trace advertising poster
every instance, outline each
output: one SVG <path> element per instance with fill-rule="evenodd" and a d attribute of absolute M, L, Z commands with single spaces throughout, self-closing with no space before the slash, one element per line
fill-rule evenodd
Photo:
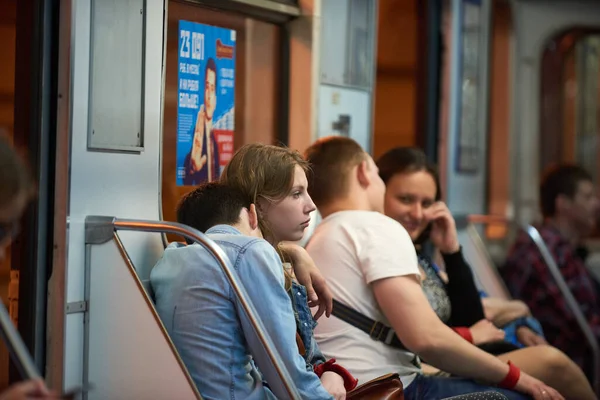
<path fill-rule="evenodd" d="M 234 99 L 235 51 L 236 31 L 188 21 L 179 20 L 178 73 L 177 142 L 177 186 L 195 185 L 218 179 L 223 169 L 232 157 L 234 146 Z"/>

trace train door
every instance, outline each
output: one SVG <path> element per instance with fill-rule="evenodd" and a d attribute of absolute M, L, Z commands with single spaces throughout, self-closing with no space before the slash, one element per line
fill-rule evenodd
<path fill-rule="evenodd" d="M 289 121 L 297 117 L 296 109 L 287 105 L 297 100 L 308 109 L 310 90 L 290 100 L 289 74 L 297 68 L 306 68 L 312 61 L 308 55 L 295 64 L 289 61 L 295 53 L 305 54 L 306 40 L 294 40 L 294 28 L 312 27 L 305 23 L 291 27 L 287 22 L 302 15 L 297 2 L 292 0 L 219 1 L 131 0 L 76 1 L 62 0 L 60 9 L 57 125 L 57 172 L 63 179 L 56 191 L 54 222 L 62 242 L 55 245 L 53 275 L 49 284 L 48 333 L 49 349 L 47 359 L 48 379 L 54 388 L 79 386 L 87 377 L 89 364 L 86 334 L 86 257 L 85 220 L 90 214 L 154 220 L 175 220 L 175 202 L 203 179 L 189 183 L 185 181 L 186 155 L 190 152 L 195 130 L 212 134 L 209 176 L 215 178 L 235 149 L 248 142 L 287 143 L 296 147 L 294 131 L 298 128 Z M 124 235 L 123 243 L 140 274 L 147 274 L 163 250 L 163 241 L 156 235 Z M 197 124 L 198 114 L 212 123 Z M 306 80 L 294 80 L 307 87 Z"/>
<path fill-rule="evenodd" d="M 20 230 L 14 236 L 5 261 L 0 263 L 0 297 L 9 310 L 12 320 L 17 326 L 39 369 L 43 371 L 45 355 L 46 292 L 48 276 L 51 272 L 52 242 L 53 238 L 52 231 L 51 206 L 54 193 L 54 132 L 56 101 L 55 93 L 56 53 L 56 19 L 58 11 L 58 1 L 30 1 L 0 0 L 0 89 L 0 135 L 5 136 L 25 158 L 37 187 L 37 195 L 27 208 L 20 222 Z M 0 391 L 11 381 L 21 379 L 17 371 L 9 367 L 8 355 L 2 342 L 0 346 Z"/>

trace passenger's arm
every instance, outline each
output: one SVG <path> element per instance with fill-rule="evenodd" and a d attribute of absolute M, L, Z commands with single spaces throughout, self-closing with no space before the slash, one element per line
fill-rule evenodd
<path fill-rule="evenodd" d="M 524 325 L 518 327 L 516 331 L 516 336 L 518 341 L 525 346 L 532 346 L 543 345 L 548 344 L 544 337 L 540 335 L 533 331 L 530 327 Z"/>
<path fill-rule="evenodd" d="M 399 338 L 407 348 L 423 357 L 429 364 L 458 376 L 481 380 L 492 384 L 496 384 L 502 381 L 509 371 L 509 367 L 497 358 L 473 346 L 456 334 L 440 320 L 430 306 L 415 276 L 409 275 L 387 278 L 375 281 L 371 284 L 377 301 L 380 307 L 396 332 Z M 533 396 L 537 399 L 546 398 L 561 398 L 555 391 L 521 371 L 521 376 L 515 389 Z M 543 396 L 542 391 L 554 395 L 549 397 Z"/>
<path fill-rule="evenodd" d="M 303 285 L 307 289 L 308 302 L 309 308 L 318 307 L 314 317 L 317 321 L 324 313 L 328 317 L 330 316 L 333 308 L 333 297 L 325 279 L 306 250 L 300 246 L 293 243 L 283 242 L 279 246 L 280 250 L 290 257 L 294 273 L 299 283 Z"/>
<path fill-rule="evenodd" d="M 483 319 L 468 328 L 471 334 L 472 342 L 473 344 L 478 345 L 498 341 L 505 340 L 505 332 L 497 327 L 491 322 L 485 319 Z"/>
<path fill-rule="evenodd" d="M 411 350 L 420 355 L 432 365 L 455 375 L 479 379 L 492 383 L 500 382 L 506 375 L 509 368 L 496 358 L 476 348 L 464 340 L 444 324 L 440 320 L 430 306 L 419 284 L 414 276 L 401 276 L 376 281 L 372 283 L 373 290 L 378 303 L 402 342 Z"/>
<path fill-rule="evenodd" d="M 475 283 L 471 269 L 462 254 L 462 249 L 456 252 L 448 254 L 442 254 L 448 277 L 447 292 L 451 302 L 452 311 L 450 320 L 451 326 L 470 326 L 485 318 L 485 317 L 480 295 Z"/>
<path fill-rule="evenodd" d="M 290 373 L 292 380 L 297 386 L 302 398 L 321 399 L 330 399 L 331 395 L 324 389 L 318 377 L 312 370 L 308 370 L 304 358 L 299 354 L 296 342 L 296 322 L 291 301 L 284 287 L 284 278 L 281 260 L 271 245 L 264 241 L 257 241 L 246 249 L 241 262 L 237 269 L 240 278 L 255 308 L 269 335 L 276 350 Z M 241 318 L 246 339 L 258 366 L 278 398 L 286 398 L 287 394 L 277 391 L 278 385 L 273 384 L 279 379 L 265 353 L 247 318 Z M 238 304 L 239 316 L 245 315 Z"/>
<path fill-rule="evenodd" d="M 57 394 L 47 389 L 45 383 L 40 379 L 35 379 L 21 382 L 14 384 L 0 394 L 0 400 L 20 400 L 43 399 L 57 399 L 62 398 Z"/>
<path fill-rule="evenodd" d="M 323 386 L 330 394 L 332 394 L 335 400 L 342 400 L 346 398 L 346 392 L 344 384 L 344 379 L 339 375 L 334 372 L 326 371 L 321 375 L 320 379 Z"/>
<path fill-rule="evenodd" d="M 479 293 L 474 281 L 471 269 L 464 259 L 460 246 L 455 222 L 453 217 L 445 203 L 438 201 L 424 211 L 425 218 L 431 222 L 430 240 L 442 254 L 448 276 L 447 291 L 452 307 L 452 313 L 450 322 L 452 326 L 470 326 L 483 319 L 484 315 Z"/>
<path fill-rule="evenodd" d="M 482 299 L 485 315 L 487 319 L 492 321 L 497 326 L 502 327 L 519 318 L 525 317 L 530 315 L 530 311 L 526 304 L 518 300 L 509 300 L 487 297 Z"/>

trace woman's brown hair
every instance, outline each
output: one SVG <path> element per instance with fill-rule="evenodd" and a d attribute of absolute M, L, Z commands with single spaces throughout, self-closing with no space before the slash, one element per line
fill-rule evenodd
<path fill-rule="evenodd" d="M 434 180 L 436 187 L 435 201 L 440 201 L 442 197 L 441 187 L 438 172 L 436 166 L 428 160 L 426 155 L 421 149 L 413 147 L 399 147 L 390 150 L 381 156 L 376 163 L 379 170 L 379 174 L 381 178 L 387 186 L 388 182 L 394 175 L 399 174 L 411 173 L 423 171 L 428 173 Z M 431 225 L 429 225 L 414 242 L 416 246 L 420 246 L 429 239 Z"/>
<path fill-rule="evenodd" d="M 394 175 L 399 174 L 425 171 L 433 178 L 436 186 L 436 190 L 435 201 L 441 200 L 442 195 L 438 172 L 436 167 L 433 163 L 429 162 L 426 155 L 421 149 L 413 147 L 398 147 L 388 151 L 375 162 L 379 170 L 379 175 L 386 185 Z"/>
<path fill-rule="evenodd" d="M 282 252 L 277 243 L 273 243 L 273 236 L 268 223 L 262 216 L 258 201 L 261 198 L 271 203 L 278 202 L 288 195 L 293 186 L 294 176 L 296 166 L 300 166 L 304 171 L 308 171 L 308 164 L 297 151 L 277 146 L 256 143 L 244 145 L 236 152 L 222 173 L 221 182 L 240 190 L 251 203 L 255 204 L 259 213 L 259 224 L 264 236 L 277 250 L 283 262 L 287 260 L 286 255 Z M 290 281 L 289 276 L 286 272 L 286 288 L 289 287 Z"/>
<path fill-rule="evenodd" d="M 221 179 L 223 183 L 235 187 L 240 190 L 255 204 L 260 197 L 274 203 L 286 196 L 292 188 L 295 168 L 298 164 L 304 171 L 308 171 L 308 164 L 298 152 L 282 147 L 256 143 L 244 145 L 236 152 L 224 170 Z"/>

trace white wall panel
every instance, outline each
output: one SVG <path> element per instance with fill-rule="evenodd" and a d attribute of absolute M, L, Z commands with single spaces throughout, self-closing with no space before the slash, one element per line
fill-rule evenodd
<path fill-rule="evenodd" d="M 332 127 L 335 122 L 338 122 L 341 116 L 350 116 L 350 124 L 349 131 L 347 136 L 355 140 L 368 152 L 370 152 L 372 139 L 371 120 L 371 93 L 361 90 L 350 89 L 322 84 L 321 83 L 319 91 L 318 138 L 333 135 L 341 134 Z"/>
<path fill-rule="evenodd" d="M 163 36 L 163 0 L 146 0 L 145 65 L 144 85 L 145 89 L 143 129 L 145 133 L 144 150 L 137 154 L 117 152 L 94 152 L 87 149 L 90 53 L 91 0 L 79 0 L 74 3 L 72 41 L 72 121 L 71 160 L 67 292 L 67 302 L 83 301 L 84 297 L 84 269 L 85 261 L 84 222 L 87 215 L 110 215 L 128 218 L 159 219 L 160 182 L 159 181 L 161 136 L 161 75 Z M 65 387 L 82 384 L 83 324 L 82 314 L 68 314 L 65 335 Z M 136 266 L 146 268 L 150 267 L 162 251 L 162 244 L 158 235 L 131 234 L 123 235 L 123 241 Z M 123 61 L 115 58 L 114 64 Z"/>

